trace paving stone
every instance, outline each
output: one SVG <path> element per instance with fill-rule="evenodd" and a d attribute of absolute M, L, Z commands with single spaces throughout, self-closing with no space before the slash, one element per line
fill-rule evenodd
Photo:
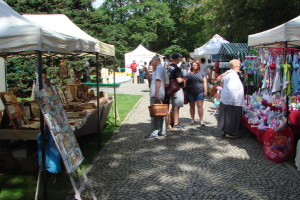
<path fill-rule="evenodd" d="M 204 103 L 204 120 L 207 126 L 189 125 L 190 118 L 188 104 L 180 109 L 180 123 L 185 127 L 185 131 L 169 131 L 164 139 L 145 139 L 150 127 L 150 118 L 148 112 L 149 100 L 147 84 L 135 84 L 127 83 L 122 85 L 117 89 L 117 93 L 128 94 L 139 94 L 143 96 L 121 126 L 110 142 L 100 153 L 97 161 L 89 172 L 88 176 L 94 188 L 96 195 L 100 199 L 148 199 L 152 200 L 159 199 L 215 199 L 300 199 L 300 192 L 299 188 L 300 182 L 299 172 L 290 163 L 273 163 L 263 157 L 262 146 L 253 136 L 233 140 L 221 138 L 222 133 L 217 128 L 216 116 L 210 114 L 213 110 L 212 100 L 207 98 Z"/>

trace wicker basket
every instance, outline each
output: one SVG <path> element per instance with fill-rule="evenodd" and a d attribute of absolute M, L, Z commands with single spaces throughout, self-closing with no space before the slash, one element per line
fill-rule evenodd
<path fill-rule="evenodd" d="M 162 104 L 162 101 L 161 104 L 152 104 L 152 105 L 147 108 L 149 108 L 150 116 L 151 117 L 162 117 L 167 116 L 168 112 L 168 104 Z"/>

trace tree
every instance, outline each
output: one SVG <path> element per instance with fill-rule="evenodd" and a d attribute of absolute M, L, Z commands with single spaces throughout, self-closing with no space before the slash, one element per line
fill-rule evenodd
<path fill-rule="evenodd" d="M 100 38 L 105 38 L 106 42 L 116 45 L 116 55 L 118 60 L 124 60 L 124 54 L 136 48 L 140 44 L 142 44 L 153 51 L 158 51 L 168 45 L 168 39 L 171 35 L 174 23 L 170 15 L 170 11 L 167 4 L 165 3 L 154 0 L 135 1 L 131 0 L 124 1 L 108 0 L 103 5 L 103 6 L 96 10 L 94 21 L 98 26 L 93 27 L 99 30 L 97 37 Z"/>
<path fill-rule="evenodd" d="M 287 1 L 277 0 L 273 0 L 272 2 L 265 0 L 245 0 L 235 1 L 221 0 L 217 1 L 213 0 L 204 0 L 201 6 L 204 14 L 203 15 L 205 22 L 205 34 L 211 36 L 218 33 L 231 42 L 247 42 L 248 35 L 263 31 L 272 28 L 292 19 L 300 14 L 298 10 L 300 2 L 296 0 Z"/>

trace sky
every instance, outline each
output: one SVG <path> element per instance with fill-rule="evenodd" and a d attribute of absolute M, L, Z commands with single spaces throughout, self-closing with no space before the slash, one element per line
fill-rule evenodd
<path fill-rule="evenodd" d="M 94 4 L 93 2 L 92 5 L 95 9 L 96 8 L 100 7 L 104 2 L 106 0 L 95 0 Z"/>

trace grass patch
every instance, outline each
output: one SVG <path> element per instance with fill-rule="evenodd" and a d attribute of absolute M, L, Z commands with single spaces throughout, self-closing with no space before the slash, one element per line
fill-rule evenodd
<path fill-rule="evenodd" d="M 0 174 L 0 200 L 13 200 L 34 199 L 37 180 L 37 173 L 28 174 L 20 172 L 12 172 L 10 173 Z M 101 147 L 105 146 L 111 138 L 114 131 L 118 129 L 119 125 L 123 122 L 125 118 L 132 109 L 137 102 L 141 97 L 140 95 L 117 94 L 117 107 L 119 115 L 120 120 L 115 126 L 114 121 L 114 113 L 112 110 L 110 113 L 105 127 L 100 138 L 101 143 Z M 61 172 L 57 174 L 52 174 L 48 173 L 46 182 L 47 188 L 47 199 L 65 199 L 69 192 L 72 188 L 70 180 L 68 176 L 65 172 Z M 85 158 L 81 166 L 85 169 L 92 164 L 93 160 L 97 157 L 99 150 L 98 140 L 99 138 L 97 134 L 89 134 L 91 135 L 82 136 L 77 138 L 79 144 L 81 148 L 83 154 Z M 42 186 L 39 193 L 42 194 Z"/>

